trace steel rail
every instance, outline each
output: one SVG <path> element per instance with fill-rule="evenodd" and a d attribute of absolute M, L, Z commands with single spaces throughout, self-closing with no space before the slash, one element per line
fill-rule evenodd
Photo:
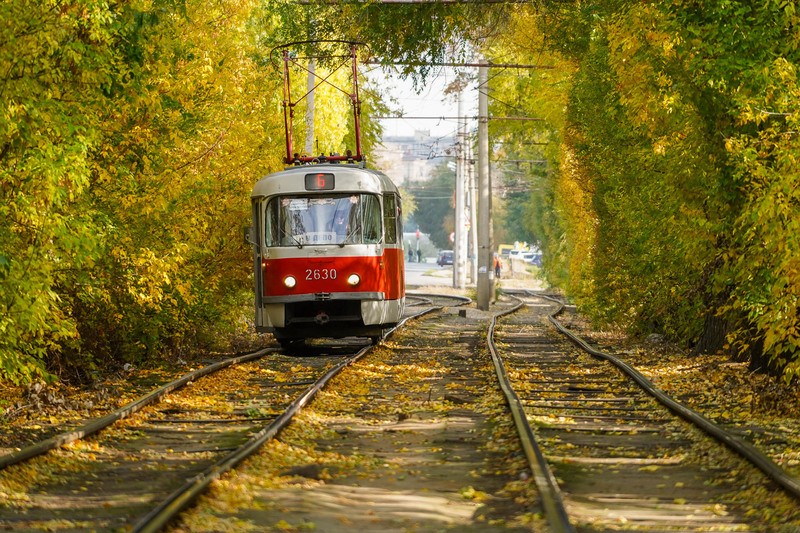
<path fill-rule="evenodd" d="M 413 296 L 406 294 L 406 305 L 413 306 L 429 305 L 433 305 L 433 300 L 430 298 L 422 296 Z M 409 300 L 413 300 L 416 302 L 409 305 Z"/>
<path fill-rule="evenodd" d="M 131 531 L 135 533 L 157 532 L 161 530 L 197 499 L 202 492 L 215 480 L 238 465 L 245 459 L 257 452 L 261 447 L 291 422 L 292 418 L 336 375 L 343 369 L 357 361 L 373 348 L 368 345 L 352 356 L 336 365 L 329 370 L 293 402 L 275 420 L 255 434 L 248 441 L 176 490 L 134 525 Z"/>
<path fill-rule="evenodd" d="M 406 294 L 409 296 L 424 298 L 438 298 L 453 299 L 459 302 L 458 306 L 468 305 L 468 304 L 472 303 L 472 299 L 468 297 L 456 295 L 448 295 L 431 293 L 417 292 L 407 292 Z"/>
<path fill-rule="evenodd" d="M 521 301 L 510 310 L 499 313 L 492 317 L 487 334 L 487 342 L 500 386 L 510 409 L 526 456 L 539 492 L 545 514 L 552 531 L 556 533 L 575 533 L 576 529 L 570 522 L 557 481 L 542 451 L 537 442 L 532 428 L 528 421 L 521 401 L 511 385 L 504 363 L 497 350 L 494 340 L 494 331 L 496 326 L 497 318 L 508 315 L 520 309 L 525 304 Z"/>
<path fill-rule="evenodd" d="M 119 409 L 99 418 L 94 419 L 74 430 L 62 433 L 37 443 L 0 457 L 0 470 L 10 466 L 30 459 L 62 446 L 96 433 L 118 421 L 128 417 L 145 407 L 160 400 L 164 396 L 184 386 L 188 383 L 233 365 L 258 359 L 277 349 L 271 348 L 265 349 L 220 361 L 191 372 L 143 396 Z"/>
<path fill-rule="evenodd" d="M 241 463 L 245 459 L 255 453 L 267 442 L 273 438 L 290 423 L 293 418 L 331 379 L 345 368 L 360 360 L 364 355 L 375 347 L 369 344 L 354 355 L 339 363 L 330 369 L 288 406 L 282 414 L 267 426 L 263 428 L 245 443 L 173 492 L 157 506 L 133 525 L 131 533 L 154 533 L 160 531 L 193 503 L 212 482 Z M 404 318 L 395 327 L 391 328 L 383 338 L 391 336 L 396 330 L 409 321 L 441 309 L 437 306 L 422 311 Z"/>
<path fill-rule="evenodd" d="M 721 442 L 755 466 L 796 499 L 800 500 L 800 480 L 790 475 L 752 444 L 734 435 L 701 414 L 678 402 L 659 389 L 648 379 L 634 367 L 615 357 L 595 349 L 584 340 L 563 326 L 556 318 L 565 309 L 565 304 L 557 299 L 552 297 L 528 292 L 529 296 L 552 301 L 560 305 L 559 309 L 548 317 L 555 328 L 583 350 L 595 357 L 608 361 L 628 375 L 647 393 L 682 418 L 695 425 L 714 438 Z"/>

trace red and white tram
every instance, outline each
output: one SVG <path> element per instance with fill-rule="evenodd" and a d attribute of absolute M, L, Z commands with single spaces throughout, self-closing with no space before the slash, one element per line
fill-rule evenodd
<path fill-rule="evenodd" d="M 326 163 L 313 165 L 301 165 L 268 175 L 255 184 L 252 194 L 254 265 L 256 284 L 255 315 L 256 331 L 271 332 L 283 346 L 308 338 L 362 336 L 377 342 L 385 329 L 399 323 L 405 302 L 403 241 L 401 204 L 398 190 L 388 177 L 378 171 L 366 169 L 363 164 Z"/>

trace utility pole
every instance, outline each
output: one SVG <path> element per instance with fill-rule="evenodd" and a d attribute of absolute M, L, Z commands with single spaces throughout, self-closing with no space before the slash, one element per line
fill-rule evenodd
<path fill-rule="evenodd" d="M 454 230 L 455 236 L 453 276 L 453 287 L 460 289 L 465 288 L 467 245 L 467 237 L 468 229 L 466 223 L 465 209 L 466 205 L 466 151 L 467 147 L 466 138 L 466 120 L 459 119 L 459 128 L 456 152 L 456 179 L 455 226 Z M 458 116 L 463 118 L 463 92 L 459 92 L 458 103 Z"/>
<path fill-rule="evenodd" d="M 478 266 L 477 289 L 477 307 L 482 310 L 488 310 L 493 296 L 494 288 L 494 274 L 492 262 L 491 227 L 491 179 L 489 173 L 488 111 L 488 67 L 480 66 L 478 76 L 479 107 L 478 136 L 478 243 L 477 256 Z"/>
<path fill-rule="evenodd" d="M 478 271 L 477 262 L 477 257 L 478 243 L 476 221 L 478 220 L 477 213 L 477 189 L 475 167 L 475 160 L 471 142 L 468 146 L 467 166 L 469 189 L 469 203 L 470 223 L 471 227 L 470 232 L 470 283 L 477 286 Z"/>

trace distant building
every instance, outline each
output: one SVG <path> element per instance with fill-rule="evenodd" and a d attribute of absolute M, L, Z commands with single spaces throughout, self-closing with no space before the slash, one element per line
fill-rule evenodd
<path fill-rule="evenodd" d="M 376 149 L 372 159 L 373 166 L 388 175 L 397 185 L 408 187 L 412 185 L 428 181 L 433 168 L 441 164 L 443 158 L 453 157 L 454 153 L 455 137 L 431 137 L 428 131 L 417 130 L 413 136 L 388 136 L 383 138 L 382 145 Z"/>

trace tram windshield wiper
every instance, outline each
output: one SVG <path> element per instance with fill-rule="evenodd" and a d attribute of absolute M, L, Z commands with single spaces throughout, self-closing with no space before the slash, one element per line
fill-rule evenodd
<path fill-rule="evenodd" d="M 298 240 L 295 236 L 291 234 L 286 232 L 282 227 L 280 231 L 282 237 L 286 237 L 288 236 L 293 242 L 294 240 L 294 245 L 301 249 L 303 248 L 303 243 Z"/>
<path fill-rule="evenodd" d="M 360 228 L 361 227 L 357 226 L 345 236 L 343 240 L 338 243 L 338 247 L 342 248 L 347 244 L 350 239 L 359 232 Z M 354 244 L 356 243 L 352 243 L 350 244 Z"/>

